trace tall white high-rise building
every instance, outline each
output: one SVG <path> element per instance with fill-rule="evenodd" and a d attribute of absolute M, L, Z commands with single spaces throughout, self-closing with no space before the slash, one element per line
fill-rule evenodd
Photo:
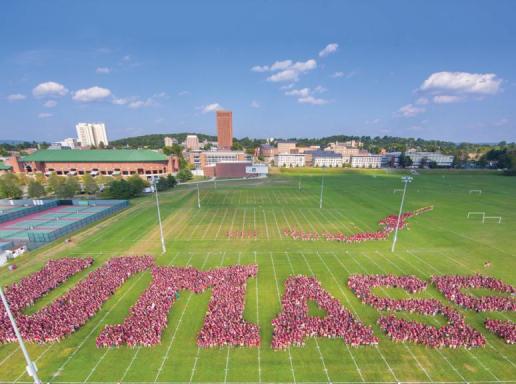
<path fill-rule="evenodd" d="M 98 147 L 102 142 L 106 147 L 109 143 L 107 137 L 105 125 L 104 123 L 77 123 L 76 128 L 78 139 L 82 146 L 94 146 Z"/>

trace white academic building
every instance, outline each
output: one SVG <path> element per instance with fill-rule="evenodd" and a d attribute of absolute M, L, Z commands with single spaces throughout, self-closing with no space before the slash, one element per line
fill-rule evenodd
<path fill-rule="evenodd" d="M 350 162 L 351 168 L 381 168 L 382 162 L 382 155 L 374 155 L 370 154 L 368 155 L 361 155 L 351 156 Z"/>
<path fill-rule="evenodd" d="M 411 167 L 420 167 L 423 162 L 429 163 L 430 162 L 435 162 L 438 167 L 451 167 L 453 162 L 454 156 L 452 155 L 447 155 L 437 152 L 426 152 L 408 151 L 405 156 L 410 157 L 413 163 Z"/>
<path fill-rule="evenodd" d="M 109 144 L 104 123 L 78 123 L 76 126 L 77 136 L 81 146 L 84 147 L 89 147 L 93 146 L 98 147 L 102 143 L 106 146 Z"/>
<path fill-rule="evenodd" d="M 286 168 L 305 167 L 305 154 L 279 153 L 274 156 L 274 162 L 277 167 L 288 167 Z"/>

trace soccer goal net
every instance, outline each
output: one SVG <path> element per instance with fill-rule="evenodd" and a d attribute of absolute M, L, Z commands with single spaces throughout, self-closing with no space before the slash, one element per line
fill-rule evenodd
<path fill-rule="evenodd" d="M 500 224 L 501 224 L 502 220 L 502 217 L 500 216 L 483 216 L 482 224 L 483 223 L 490 222 L 494 222 Z"/>
<path fill-rule="evenodd" d="M 475 194 L 482 195 L 482 190 L 478 189 L 471 189 L 473 190 L 469 190 L 469 194 L 472 195 L 470 194 Z"/>

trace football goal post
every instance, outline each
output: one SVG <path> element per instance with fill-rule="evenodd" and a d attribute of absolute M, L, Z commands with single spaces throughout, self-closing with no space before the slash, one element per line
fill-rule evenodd
<path fill-rule="evenodd" d="M 501 224 L 502 218 L 501 216 L 483 216 L 483 218 L 482 223 L 486 223 L 486 221 L 494 221 L 499 224 Z"/>
<path fill-rule="evenodd" d="M 474 216 L 482 216 L 482 220 L 484 220 L 485 216 L 485 212 L 468 212 L 467 215 L 467 219 L 468 219 Z"/>

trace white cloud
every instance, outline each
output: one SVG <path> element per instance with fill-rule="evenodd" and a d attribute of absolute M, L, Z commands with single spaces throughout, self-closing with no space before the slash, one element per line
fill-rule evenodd
<path fill-rule="evenodd" d="M 319 56 L 321 57 L 325 57 L 331 54 L 336 52 L 338 48 L 338 44 L 336 43 L 329 43 L 324 49 L 319 52 Z"/>
<path fill-rule="evenodd" d="M 284 70 L 288 68 L 292 65 L 292 60 L 285 60 L 281 61 L 277 61 L 270 66 L 269 70 L 272 71 L 280 70 Z"/>
<path fill-rule="evenodd" d="M 192 94 L 188 91 L 185 90 L 178 92 L 179 97 L 180 96 L 184 96 Z"/>
<path fill-rule="evenodd" d="M 345 73 L 341 71 L 338 71 L 334 73 L 330 76 L 333 78 L 339 78 L 344 77 Z"/>
<path fill-rule="evenodd" d="M 258 72 L 265 72 L 269 71 L 269 67 L 265 65 L 264 66 L 256 65 L 251 68 L 251 71 Z"/>
<path fill-rule="evenodd" d="M 35 97 L 48 97 L 63 96 L 68 93 L 68 89 L 61 84 L 53 81 L 38 84 L 35 88 L 33 88 L 32 92 Z"/>
<path fill-rule="evenodd" d="M 84 89 L 80 89 L 75 92 L 73 96 L 73 100 L 80 102 L 92 102 L 101 101 L 105 99 L 111 95 L 111 91 L 109 89 L 96 86 L 90 88 Z"/>
<path fill-rule="evenodd" d="M 312 59 L 310 59 L 305 62 L 297 62 L 293 64 L 290 68 L 302 73 L 307 72 L 316 68 L 317 64 L 316 60 Z"/>
<path fill-rule="evenodd" d="M 443 71 L 431 74 L 423 83 L 420 88 L 422 91 L 450 91 L 459 93 L 476 94 L 495 94 L 499 91 L 502 80 L 498 78 L 495 73 L 486 73 L 450 72 Z"/>
<path fill-rule="evenodd" d="M 155 104 L 154 100 L 152 98 L 148 98 L 145 100 L 137 100 L 129 102 L 128 107 L 132 109 L 137 109 L 151 106 Z"/>
<path fill-rule="evenodd" d="M 299 75 L 303 73 L 309 72 L 317 67 L 317 63 L 314 59 L 310 59 L 304 62 L 299 62 L 293 63 L 289 60 L 282 62 L 277 62 L 274 64 L 280 63 L 284 63 L 288 62 L 291 64 L 283 70 L 272 75 L 267 78 L 267 81 L 276 82 L 295 82 L 299 80 Z"/>
<path fill-rule="evenodd" d="M 298 102 L 304 104 L 321 105 L 329 103 L 329 101 L 325 99 L 320 98 L 316 98 L 312 96 L 306 96 L 308 97 L 304 97 L 298 98 Z"/>
<path fill-rule="evenodd" d="M 260 108 L 260 106 L 259 102 L 258 102 L 255 100 L 253 100 L 250 105 L 253 108 Z"/>
<path fill-rule="evenodd" d="M 112 101 L 113 104 L 118 105 L 125 105 L 130 102 L 130 100 L 126 98 L 114 98 Z"/>
<path fill-rule="evenodd" d="M 425 111 L 425 109 L 420 107 L 417 107 L 412 104 L 408 104 L 406 105 L 401 107 L 398 112 L 401 115 L 405 117 L 413 117 Z"/>
<path fill-rule="evenodd" d="M 291 60 L 287 60 L 277 61 L 270 65 L 257 65 L 252 67 L 251 70 L 255 72 L 276 72 L 268 77 L 267 76 L 267 81 L 274 82 L 295 82 L 299 80 L 299 75 L 315 69 L 317 67 L 317 63 L 314 59 L 310 59 L 304 62 L 294 62 Z"/>
<path fill-rule="evenodd" d="M 313 94 L 322 93 L 327 89 L 321 86 L 316 86 L 313 90 L 309 88 L 295 89 L 290 90 L 285 92 L 285 95 L 297 97 L 298 103 L 306 104 L 321 105 L 329 103 L 329 100 L 324 99 L 315 97 L 314 98 Z"/>
<path fill-rule="evenodd" d="M 54 100 L 47 100 L 43 105 L 44 107 L 49 108 L 55 108 L 53 107 L 57 106 L 57 102 Z"/>
<path fill-rule="evenodd" d="M 268 77 L 266 81 L 275 82 L 293 82 L 298 81 L 299 77 L 299 73 L 296 71 L 291 69 L 287 69 L 287 70 L 282 71 Z"/>
<path fill-rule="evenodd" d="M 111 73 L 111 68 L 107 67 L 100 67 L 96 68 L 96 73 L 99 74 L 107 74 Z"/>
<path fill-rule="evenodd" d="M 285 92 L 285 95 L 289 96 L 304 97 L 308 97 L 310 94 L 310 89 L 308 88 L 304 88 L 302 89 L 293 89 L 289 91 Z"/>
<path fill-rule="evenodd" d="M 54 115 L 51 113 L 40 113 L 37 115 L 39 116 L 37 117 L 42 119 L 51 117 Z"/>
<path fill-rule="evenodd" d="M 22 94 L 11 94 L 7 96 L 7 100 L 11 102 L 26 100 L 26 96 Z"/>
<path fill-rule="evenodd" d="M 212 103 L 205 106 L 200 107 L 201 110 L 202 108 L 202 113 L 205 114 L 211 112 L 212 112 L 223 109 L 223 107 L 218 103 Z"/>
<path fill-rule="evenodd" d="M 418 105 L 427 105 L 429 102 L 428 98 L 425 97 L 421 97 L 417 99 L 415 103 Z"/>
<path fill-rule="evenodd" d="M 454 95 L 437 95 L 433 97 L 433 102 L 437 104 L 445 104 L 458 102 L 462 100 L 462 98 L 458 96 Z"/>

